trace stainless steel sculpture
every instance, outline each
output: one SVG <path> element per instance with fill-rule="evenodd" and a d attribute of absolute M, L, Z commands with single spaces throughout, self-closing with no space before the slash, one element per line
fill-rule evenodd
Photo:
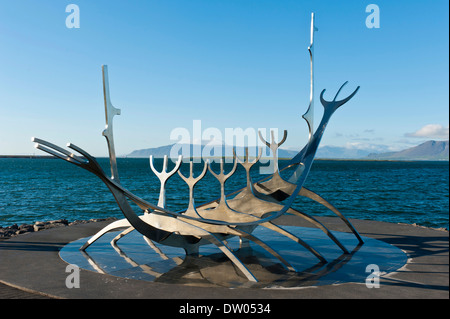
<path fill-rule="evenodd" d="M 120 110 L 113 107 L 110 100 L 107 66 L 103 66 L 103 83 L 106 119 L 106 128 L 103 133 L 107 141 L 112 176 L 107 176 L 94 157 L 82 149 L 72 144 L 67 145 L 72 152 L 40 139 L 33 138 L 37 148 L 89 171 L 101 179 L 112 193 L 125 218 L 112 223 L 90 238 L 80 249 L 85 250 L 104 234 L 112 230 L 127 228 L 111 242 L 114 246 L 121 237 L 135 229 L 142 234 L 150 246 L 154 247 L 153 242 L 183 248 L 187 255 L 197 256 L 201 245 L 214 244 L 227 256 L 249 281 L 258 281 L 255 277 L 225 243 L 228 238 L 235 236 L 241 238 L 241 247 L 250 241 L 260 246 L 276 258 L 290 271 L 295 271 L 294 267 L 266 243 L 252 234 L 256 227 L 265 227 L 285 236 L 305 248 L 318 259 L 319 263 L 327 263 L 326 258 L 312 246 L 273 222 L 286 212 L 303 218 L 322 230 L 346 254 L 350 254 L 343 244 L 321 223 L 313 217 L 291 207 L 297 195 L 305 196 L 314 200 L 328 208 L 343 220 L 362 245 L 362 240 L 358 233 L 347 219 L 336 208 L 314 192 L 303 187 L 311 168 L 318 147 L 327 125 L 333 113 L 355 95 L 360 87 L 343 100 L 336 100 L 342 88 L 347 82 L 342 85 L 332 101 L 324 100 L 325 89 L 320 93 L 320 100 L 325 110 L 318 128 L 314 132 L 313 123 L 313 35 L 315 30 L 313 13 L 311 24 L 311 44 L 309 48 L 311 60 L 311 91 L 309 109 L 303 116 L 308 125 L 310 134 L 308 142 L 298 154 L 280 169 L 276 151 L 287 138 L 287 130 L 280 142 L 276 143 L 272 131 L 270 143 L 260 137 L 273 154 L 274 168 L 273 174 L 255 182 L 250 175 L 251 168 L 261 158 L 261 151 L 253 161 L 249 161 L 247 148 L 244 159 L 233 156 L 233 166 L 230 172 L 225 173 L 221 161 L 219 173 L 214 171 L 209 162 L 205 162 L 202 173 L 195 178 L 193 174 L 193 162 L 190 162 L 190 174 L 186 177 L 179 170 L 182 160 L 181 155 L 172 171 L 167 172 L 167 156 L 164 160 L 163 170 L 159 172 L 153 167 L 153 159 L 150 157 L 150 167 L 160 180 L 160 192 L 158 205 L 147 202 L 124 188 L 120 183 L 113 138 L 113 117 L 120 114 Z M 166 209 L 165 187 L 167 180 L 177 172 L 186 183 L 189 189 L 189 204 L 186 210 L 176 212 Z M 220 182 L 221 198 L 196 206 L 194 187 L 209 171 Z M 246 187 L 227 194 L 225 186 L 227 179 L 234 174 L 238 164 L 242 165 L 246 173 Z M 279 173 L 289 168 L 295 169 L 289 179 L 284 179 Z M 127 200 L 134 202 L 144 212 L 138 216 Z"/>

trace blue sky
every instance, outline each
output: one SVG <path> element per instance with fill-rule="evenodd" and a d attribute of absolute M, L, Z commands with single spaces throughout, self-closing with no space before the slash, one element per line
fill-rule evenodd
<path fill-rule="evenodd" d="M 318 31 L 315 36 L 315 123 L 319 122 L 322 112 L 318 94 L 325 88 L 325 97 L 330 100 L 343 82 L 350 81 L 341 93 L 343 98 L 359 85 L 361 89 L 353 99 L 334 114 L 322 141 L 322 145 L 356 147 L 376 150 L 403 149 L 430 139 L 448 139 L 449 34 L 448 1 L 394 1 L 204 0 L 113 1 L 93 0 L 50 1 L 0 0 L 0 154 L 37 154 L 30 139 L 34 136 L 62 145 L 70 141 L 97 156 L 107 156 L 106 143 L 101 133 L 105 125 L 102 84 L 101 65 L 108 64 L 112 103 L 123 112 L 113 121 L 117 155 L 129 154 L 132 150 L 171 144 L 170 133 L 179 126 L 192 131 L 193 120 L 201 120 L 202 128 L 214 127 L 224 132 L 225 128 L 276 128 L 290 132 L 285 146 L 299 149 L 306 143 L 308 134 L 306 123 L 301 117 L 309 104 L 309 29 L 311 12 L 315 12 Z M 78 5 L 80 12 L 80 28 L 66 28 L 66 6 L 72 3 Z M 365 22 L 368 14 L 365 9 L 371 3 L 378 5 L 380 12 L 380 28 L 367 28 Z"/>

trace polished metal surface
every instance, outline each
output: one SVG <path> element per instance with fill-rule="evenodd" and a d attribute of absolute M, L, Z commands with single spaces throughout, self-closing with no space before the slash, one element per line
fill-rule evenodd
<path fill-rule="evenodd" d="M 204 167 L 202 172 L 199 176 L 195 177 L 194 178 L 193 169 L 193 165 L 194 165 L 193 161 L 190 161 L 190 175 L 186 178 L 179 170 L 178 172 L 179 176 L 186 182 L 189 188 L 189 202 L 188 207 L 184 214 L 188 216 L 197 217 L 201 218 L 201 217 L 198 213 L 195 207 L 194 194 L 194 188 L 197 183 L 205 176 L 208 168 L 208 163 L 206 162 L 204 163 Z"/>
<path fill-rule="evenodd" d="M 160 192 L 158 204 L 159 207 L 165 208 L 166 197 L 165 196 L 165 187 L 167 180 L 177 172 L 182 162 L 182 156 L 180 155 L 177 160 L 174 168 L 169 172 L 167 172 L 168 157 L 165 154 L 163 161 L 163 167 L 161 172 L 158 172 L 155 168 L 153 162 L 153 156 L 151 155 L 149 159 L 151 169 L 156 176 L 157 176 L 160 181 L 161 186 L 160 187 Z"/>
<path fill-rule="evenodd" d="M 258 133 L 261 140 L 271 150 L 273 157 L 273 161 L 274 171 L 270 179 L 267 181 L 254 184 L 257 191 L 263 194 L 270 195 L 278 201 L 283 201 L 288 195 L 286 194 L 292 194 L 296 187 L 296 185 L 288 182 L 284 180 L 280 175 L 278 164 L 278 155 L 277 157 L 278 148 L 286 141 L 287 137 L 287 131 L 285 130 L 282 140 L 279 143 L 275 142 L 274 132 L 271 130 L 271 143 L 266 142 L 259 131 Z M 303 164 L 301 162 L 299 168 L 301 169 L 303 168 Z"/>
<path fill-rule="evenodd" d="M 278 160 L 277 150 L 287 139 L 286 129 L 280 142 L 276 142 L 274 132 L 271 130 L 271 142 L 266 142 L 259 131 L 259 137 L 272 152 L 273 174 L 254 182 L 250 175 L 251 167 L 261 159 L 261 149 L 257 158 L 250 162 L 246 148 L 244 161 L 233 152 L 233 166 L 229 172 L 225 174 L 223 158 L 220 162 L 220 169 L 218 173 L 212 168 L 212 164 L 206 161 L 201 175 L 193 177 L 193 162 L 190 162 L 190 173 L 187 178 L 179 171 L 183 156 L 179 157 L 173 169 L 167 173 L 167 155 L 164 159 L 162 171 L 156 171 L 150 156 L 150 168 L 160 181 L 160 193 L 157 205 L 151 204 L 127 190 L 120 184 L 113 138 L 113 117 L 120 114 L 120 110 L 113 107 L 110 101 L 108 72 L 107 67 L 103 66 L 103 87 L 105 103 L 106 128 L 103 132 L 108 146 L 111 170 L 111 177 L 107 176 L 94 157 L 84 150 L 70 143 L 66 145 L 77 154 L 40 139 L 33 138 L 37 148 L 89 171 L 102 180 L 112 193 L 125 218 L 112 223 L 93 236 L 81 246 L 82 252 L 110 231 L 126 228 L 112 239 L 111 243 L 118 254 L 122 254 L 116 242 L 136 230 L 143 235 L 149 249 L 157 251 L 155 244 L 182 248 L 189 257 L 198 257 L 201 246 L 212 244 L 222 252 L 248 280 L 254 282 L 259 281 L 255 276 L 229 246 L 228 240 L 239 237 L 240 249 L 244 250 L 252 243 L 262 248 L 281 263 L 288 271 L 295 272 L 295 267 L 264 240 L 253 233 L 258 226 L 273 231 L 279 235 L 295 242 L 317 259 L 319 263 L 324 264 L 330 262 L 319 250 L 299 236 L 274 223 L 278 218 L 287 213 L 297 216 L 309 222 L 322 231 L 345 254 L 351 253 L 339 239 L 315 218 L 292 207 L 295 199 L 298 195 L 310 198 L 327 207 L 342 219 L 351 230 L 358 240 L 359 244 L 363 244 L 363 240 L 347 219 L 332 205 L 315 193 L 303 187 L 311 168 L 317 150 L 327 125 L 333 113 L 355 95 L 359 87 L 345 99 L 335 101 L 346 82 L 342 85 L 331 102 L 324 99 L 324 89 L 319 98 L 325 110 L 318 128 L 313 132 L 313 37 L 315 29 L 313 13 L 311 24 L 311 43 L 309 47 L 311 62 L 311 92 L 309 109 L 303 116 L 307 123 L 310 131 L 309 140 L 302 150 L 280 170 Z M 165 191 L 167 180 L 177 172 L 189 188 L 189 204 L 186 210 L 177 212 L 167 209 Z M 215 177 L 220 185 L 220 198 L 199 205 L 195 203 L 194 187 L 206 175 L 207 171 Z M 238 163 L 246 170 L 246 187 L 227 194 L 225 183 L 235 173 Z M 289 179 L 284 179 L 279 173 L 288 168 L 296 168 Z M 139 214 L 134 211 L 128 200 L 134 203 L 143 211 Z M 298 249 L 293 245 L 292 250 Z"/>
<path fill-rule="evenodd" d="M 115 115 L 121 115 L 121 110 L 114 107 L 111 102 L 110 97 L 108 69 L 106 65 L 102 66 L 103 83 L 104 101 L 105 107 L 106 125 L 105 129 L 102 134 L 106 138 L 108 146 L 110 162 L 111 170 L 111 178 L 119 183 L 119 178 L 118 174 L 117 163 L 114 144 L 113 131 L 113 119 Z"/>
<path fill-rule="evenodd" d="M 314 63 L 314 32 L 319 30 L 315 25 L 315 20 L 314 13 L 311 13 L 311 17 L 310 44 L 308 49 L 310 56 L 310 102 L 307 111 L 302 116 L 306 121 L 308 125 L 309 131 L 309 140 L 311 140 L 313 134 L 314 126 L 314 67 L 313 69 Z"/>

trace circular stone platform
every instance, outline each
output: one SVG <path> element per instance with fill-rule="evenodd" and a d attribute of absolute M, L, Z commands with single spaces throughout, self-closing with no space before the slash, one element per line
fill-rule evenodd
<path fill-rule="evenodd" d="M 78 250 L 90 237 L 80 239 L 65 246 L 60 252 L 60 257 L 69 264 L 73 264 L 80 268 L 124 278 L 172 284 L 205 287 L 254 288 L 290 288 L 339 284 L 347 282 L 364 283 L 374 267 L 380 274 L 385 275 L 403 267 L 407 261 L 407 256 L 402 250 L 385 242 L 364 236 L 362 246 L 353 234 L 334 232 L 335 237 L 345 246 L 349 253 L 347 254 L 340 248 L 320 229 L 295 226 L 283 226 L 284 229 L 300 238 L 320 252 L 329 263 L 325 264 L 299 244 L 276 232 L 263 227 L 258 227 L 251 233 L 264 242 L 280 254 L 297 272 L 290 271 L 281 262 L 258 245 L 251 242 L 249 247 L 239 249 L 238 237 L 232 238 L 226 243 L 258 280 L 257 284 L 249 281 L 215 245 L 207 245 L 200 247 L 200 257 L 186 257 L 183 249 L 152 243 L 148 244 L 138 232 L 134 231 L 123 238 L 115 245 L 111 245 L 111 240 L 118 235 L 120 231 L 107 233 L 85 251 Z"/>
<path fill-rule="evenodd" d="M 87 249 L 87 255 L 77 250 L 85 240 L 107 224 L 103 222 L 54 229 L 22 235 L 0 243 L 0 282 L 35 293 L 61 298 L 162 298 L 166 299 L 187 298 L 203 299 L 214 298 L 283 298 L 449 298 L 448 285 L 448 232 L 419 227 L 371 221 L 350 220 L 366 242 L 361 247 L 340 219 L 328 217 L 317 218 L 340 239 L 351 254 L 346 255 L 322 232 L 296 217 L 284 216 L 279 222 L 317 249 L 328 260 L 328 264 L 318 264 L 316 258 L 290 239 L 275 236 L 264 229 L 257 229 L 255 234 L 269 244 L 291 263 L 299 273 L 287 272 L 276 259 L 254 244 L 243 252 L 250 258 L 239 256 L 259 280 L 256 284 L 248 282 L 216 248 L 206 246 L 200 252 L 203 257 L 186 259 L 182 250 L 164 248 L 160 251 L 150 247 L 136 231 L 119 241 L 116 248 L 108 243 L 115 234 L 111 233 Z M 80 288 L 67 288 L 66 281 L 71 274 L 66 268 L 71 263 L 80 267 Z M 366 284 L 366 278 L 371 274 L 368 265 L 377 265 L 381 273 L 379 288 L 369 288 Z M 237 243 L 230 241 L 230 245 L 237 247 Z"/>

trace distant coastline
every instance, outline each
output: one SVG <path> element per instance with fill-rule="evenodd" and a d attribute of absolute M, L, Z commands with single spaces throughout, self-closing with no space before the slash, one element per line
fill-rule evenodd
<path fill-rule="evenodd" d="M 44 158 L 51 159 L 56 158 L 56 157 L 49 155 L 0 155 L 0 158 L 22 158 L 35 159 Z"/>
<path fill-rule="evenodd" d="M 449 162 L 449 159 L 437 159 L 433 160 L 421 159 L 382 159 L 360 158 L 316 158 L 315 161 L 350 161 L 373 162 Z M 4 158 L 15 159 L 57 159 L 56 157 L 49 155 L 0 155 L 0 159 Z M 117 156 L 118 159 L 126 159 L 124 158 L 133 159 L 141 159 L 145 157 L 134 157 L 126 155 L 124 156 Z M 284 157 L 279 158 L 279 160 L 289 160 L 292 158 Z M 104 158 L 108 159 L 108 156 L 100 156 L 96 158 Z M 212 159 L 217 157 L 208 157 L 208 159 Z M 268 157 L 264 159 L 271 159 L 271 157 Z M 224 157 L 227 158 L 232 158 L 230 157 Z M 155 158 L 160 158 L 159 156 Z"/>
<path fill-rule="evenodd" d="M 431 140 L 412 147 L 400 151 L 379 153 L 371 153 L 367 150 L 351 149 L 344 147 L 339 147 L 325 146 L 318 149 L 316 155 L 316 159 L 329 160 L 349 160 L 372 161 L 370 160 L 387 161 L 449 161 L 449 141 L 437 141 Z M 171 154 L 174 144 L 159 147 L 136 150 L 124 156 L 128 158 L 147 158 L 151 155 L 154 158 L 162 158 L 166 155 Z M 298 150 L 280 149 L 278 151 L 278 159 L 290 159 L 294 157 L 298 154 Z M 219 150 L 223 154 L 228 154 L 231 158 L 232 150 L 236 148 L 236 153 L 243 154 L 245 147 L 234 147 L 227 145 L 223 145 Z M 192 150 L 187 154 L 193 154 L 194 144 L 180 144 L 177 146 L 181 149 Z M 202 155 L 205 145 L 196 145 L 201 147 Z M 263 158 L 271 158 L 271 156 L 263 156 Z M 213 156 L 207 158 L 218 158 Z"/>

